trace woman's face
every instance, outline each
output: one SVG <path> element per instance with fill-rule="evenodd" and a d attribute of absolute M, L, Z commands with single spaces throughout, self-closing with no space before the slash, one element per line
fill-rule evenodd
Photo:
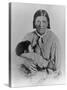
<path fill-rule="evenodd" d="M 48 24 L 47 18 L 44 16 L 38 16 L 35 21 L 35 24 L 37 32 L 42 35 L 43 34 L 44 34 L 47 28 Z"/>

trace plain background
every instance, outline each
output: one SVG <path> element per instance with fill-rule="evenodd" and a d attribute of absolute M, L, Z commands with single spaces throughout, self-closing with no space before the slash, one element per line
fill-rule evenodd
<path fill-rule="evenodd" d="M 9 26 L 8 21 L 8 0 L 4 0 L 0 1 L 0 32 L 1 30 L 0 35 L 0 86 L 1 90 L 4 89 L 4 90 L 7 89 L 9 90 L 10 88 L 8 86 L 8 53 L 9 55 L 8 50 L 8 24 Z M 54 4 L 58 5 L 56 4 L 62 5 L 66 5 L 66 8 L 67 6 L 66 2 L 67 4 L 67 1 L 65 0 L 49 0 L 51 1 L 47 0 L 40 0 L 42 1 L 38 0 L 31 0 L 33 1 L 29 0 L 31 1 L 25 0 L 21 1 L 23 0 L 11 0 L 11 1 L 26 2 L 26 3 L 30 2 L 33 3 L 31 2 L 38 3 L 50 4 Z M 63 90 L 64 89 L 65 90 L 67 87 L 67 77 L 66 80 L 66 85 L 62 85 L 48 86 L 39 87 L 41 86 L 37 87 L 33 87 L 23 88 L 19 88 L 22 89 L 28 90 L 29 88 L 29 90 L 33 89 L 31 90 L 37 89 L 41 90 L 39 89 L 44 89 L 51 90 L 49 89 L 55 90 L 53 89 L 58 90 L 56 89 L 60 90 L 58 89 Z M 67 48 L 64 49 L 67 51 Z M 17 88 L 13 88 L 11 89 L 15 89 Z M 66 32 L 65 35 L 67 35 Z M 67 46 L 67 41 L 66 44 Z M 67 66 L 67 61 L 66 64 Z M 18 87 L 17 89 L 19 89 Z M 67 21 L 67 18 L 66 19 Z M 67 39 L 67 36 L 66 37 Z"/>

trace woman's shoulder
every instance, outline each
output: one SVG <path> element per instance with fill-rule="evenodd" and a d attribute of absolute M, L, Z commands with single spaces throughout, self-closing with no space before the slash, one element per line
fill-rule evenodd
<path fill-rule="evenodd" d="M 51 37 L 55 37 L 56 36 L 52 29 L 48 29 L 48 35 L 53 36 Z"/>
<path fill-rule="evenodd" d="M 23 41 L 27 40 L 31 41 L 33 39 L 34 35 L 34 32 L 36 31 L 33 31 L 28 33 L 24 36 L 23 40 L 25 40 Z"/>
<path fill-rule="evenodd" d="M 48 34 L 49 38 L 50 38 L 55 42 L 59 42 L 59 39 L 55 32 L 52 31 L 54 30 L 48 30 Z"/>

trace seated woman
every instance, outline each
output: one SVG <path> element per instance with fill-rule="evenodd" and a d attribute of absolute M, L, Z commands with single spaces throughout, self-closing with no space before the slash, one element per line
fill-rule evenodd
<path fill-rule="evenodd" d="M 50 26 L 50 21 L 49 16 L 46 10 L 41 10 L 41 9 L 35 12 L 37 13 L 34 14 L 33 23 L 33 28 L 36 29 L 35 31 L 31 32 L 24 37 L 24 41 L 28 40 L 29 41 L 30 41 L 31 46 L 33 50 L 33 51 L 32 55 L 29 56 L 27 62 L 29 62 L 29 64 L 27 66 L 29 70 L 38 70 L 36 71 L 41 70 L 47 69 L 46 70 L 49 74 L 49 69 L 53 71 L 53 72 L 56 71 L 60 70 L 61 62 L 60 55 L 61 55 L 60 51 L 61 49 L 59 41 L 56 35 L 51 31 Z M 29 58 L 30 60 L 30 57 L 34 59 L 33 61 L 34 62 L 30 63 Z M 25 62 L 23 66 L 26 66 Z M 27 57 L 27 54 L 24 56 Z M 29 45 L 28 43 L 27 47 Z M 23 48 L 25 48 L 24 46 Z M 34 55 L 34 58 L 33 57 Z"/>

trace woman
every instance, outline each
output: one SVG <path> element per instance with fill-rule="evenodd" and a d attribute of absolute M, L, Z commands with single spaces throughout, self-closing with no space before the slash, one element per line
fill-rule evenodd
<path fill-rule="evenodd" d="M 26 62 L 22 65 L 22 67 L 26 67 L 25 68 L 30 70 L 31 71 L 45 70 L 45 68 L 48 74 L 49 72 L 49 70 L 56 71 L 60 69 L 60 63 L 61 65 L 60 56 L 60 44 L 58 39 L 54 33 L 50 30 L 50 20 L 47 12 L 45 11 L 47 10 L 41 10 L 41 9 L 35 12 L 37 13 L 34 14 L 33 23 L 33 28 L 36 29 L 35 31 L 31 32 L 25 36 L 23 41 L 26 41 L 27 40 L 31 42 L 31 47 L 33 50 L 33 54 L 32 52 L 28 54 L 29 53 L 25 53 L 24 56 L 22 53 L 22 57 L 27 58 L 25 59 L 29 59 L 24 61 Z M 30 55 L 28 58 L 27 55 Z M 30 57 L 32 58 L 29 58 Z"/>

